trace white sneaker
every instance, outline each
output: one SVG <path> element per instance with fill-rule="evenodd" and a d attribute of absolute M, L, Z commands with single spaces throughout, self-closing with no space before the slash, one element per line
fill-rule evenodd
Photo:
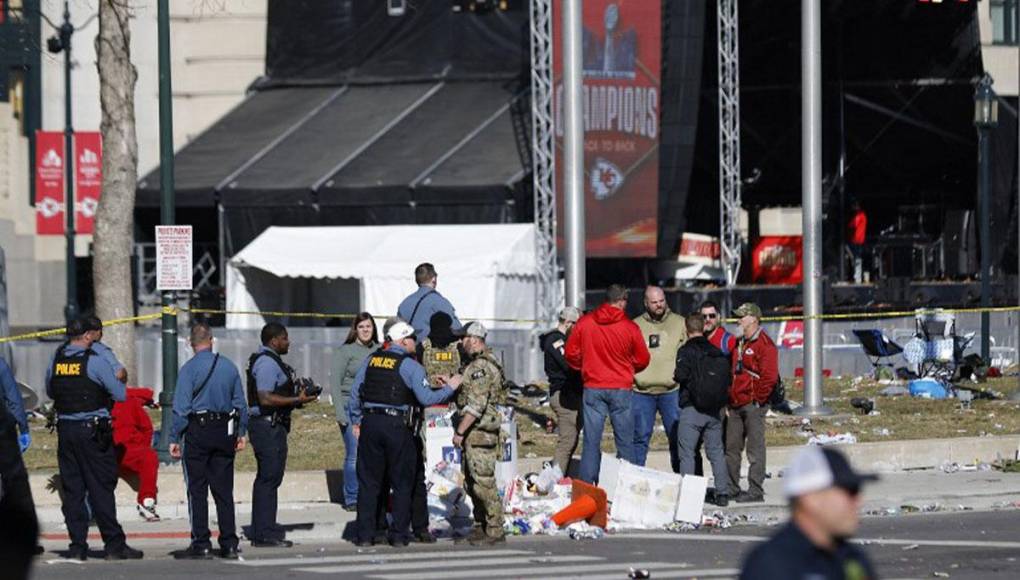
<path fill-rule="evenodd" d="M 156 511 L 156 502 L 154 498 L 145 498 L 142 503 L 137 504 L 137 510 L 142 519 L 148 522 L 153 522 L 160 521 L 160 517 Z"/>

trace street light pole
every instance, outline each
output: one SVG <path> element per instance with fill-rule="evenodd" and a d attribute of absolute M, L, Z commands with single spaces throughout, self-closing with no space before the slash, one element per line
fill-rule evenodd
<path fill-rule="evenodd" d="M 802 195 L 803 251 L 804 373 L 804 404 L 796 412 L 802 416 L 829 416 L 833 412 L 824 405 L 822 386 L 822 357 L 823 343 L 821 314 L 823 309 L 822 296 L 822 258 L 821 254 L 822 228 L 821 202 L 822 172 L 821 162 L 822 142 L 821 0 L 802 0 L 801 47 L 802 73 Z"/>
<path fill-rule="evenodd" d="M 65 192 L 65 203 L 66 275 L 66 287 L 67 295 L 65 309 L 65 320 L 68 324 L 78 316 L 79 308 L 77 300 L 77 278 L 75 248 L 75 212 L 76 203 L 74 183 L 74 164 L 71 81 L 71 39 L 75 30 L 70 20 L 69 3 L 64 1 L 63 22 L 58 31 L 60 47 L 64 54 L 65 119 L 64 138 Z M 56 47 L 51 45 L 51 50 Z"/>
<path fill-rule="evenodd" d="M 159 0 L 157 13 L 158 25 L 159 124 L 160 144 L 161 225 L 175 225 L 175 203 L 171 79 L 169 13 L 169 0 Z M 173 416 L 172 408 L 178 370 L 176 301 L 174 291 L 162 291 L 162 389 L 160 395 L 160 403 L 162 410 L 162 423 L 157 450 L 161 461 L 168 463 L 173 460 L 169 455 L 169 440 Z"/>
<path fill-rule="evenodd" d="M 582 84 L 582 0 L 564 0 L 561 5 L 563 12 L 563 38 L 562 51 L 565 119 L 564 128 L 564 200 L 565 220 L 564 224 L 565 242 L 565 305 L 584 309 L 586 284 L 586 245 L 584 183 L 584 133 L 581 96 Z"/>
<path fill-rule="evenodd" d="M 991 305 L 991 253 L 990 219 L 991 149 L 990 132 L 997 124 L 998 103 L 992 87 L 993 81 L 989 74 L 985 74 L 978 84 L 975 91 L 975 113 L 974 122 L 978 132 L 979 140 L 978 189 L 980 220 L 981 280 L 981 356 L 986 364 L 990 364 L 990 314 L 989 309 Z"/>

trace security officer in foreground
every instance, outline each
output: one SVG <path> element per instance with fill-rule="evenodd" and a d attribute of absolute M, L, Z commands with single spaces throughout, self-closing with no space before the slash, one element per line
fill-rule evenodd
<path fill-rule="evenodd" d="M 230 360 L 213 351 L 213 338 L 210 326 L 199 322 L 191 329 L 190 342 L 195 354 L 180 370 L 173 405 L 174 420 L 169 451 L 173 458 L 183 458 L 185 480 L 187 485 L 191 527 L 191 543 L 188 549 L 175 553 L 176 559 L 209 559 L 213 558 L 208 521 L 208 496 L 211 489 L 216 506 L 219 529 L 219 554 L 222 558 L 236 560 L 239 556 L 233 494 L 235 453 L 245 448 L 248 417 L 248 409 L 238 369 Z"/>
<path fill-rule="evenodd" d="M 502 402 L 503 374 L 501 366 L 486 345 L 487 329 L 479 322 L 471 322 L 462 329 L 462 345 L 469 361 L 463 370 L 464 386 L 458 397 L 458 408 L 461 413 L 461 418 L 453 439 L 453 445 L 462 449 L 466 491 L 472 499 L 475 526 L 467 539 L 473 545 L 490 545 L 506 541 L 503 526 L 503 510 L 495 480 L 495 467 L 501 451 L 500 438 L 501 414 L 497 408 Z"/>
<path fill-rule="evenodd" d="M 112 349 L 102 341 L 104 335 L 103 330 L 103 323 L 101 319 L 96 316 L 90 316 L 86 318 L 87 330 L 94 334 L 94 339 L 91 349 L 98 355 L 109 363 L 113 369 L 117 379 L 126 384 L 128 379 L 127 371 L 123 364 L 119 361 Z"/>
<path fill-rule="evenodd" d="M 287 437 L 290 430 L 291 410 L 316 399 L 297 387 L 294 370 L 282 361 L 281 356 L 289 352 L 289 338 L 286 328 L 278 323 L 272 322 L 265 325 L 261 332 L 262 347 L 249 358 L 247 370 L 247 390 L 250 420 L 248 429 L 257 463 L 257 473 L 253 484 L 251 533 L 250 538 L 254 547 L 290 547 L 294 544 L 284 538 L 285 532 L 276 521 L 278 501 L 278 489 L 282 483 L 288 452 Z"/>
<path fill-rule="evenodd" d="M 766 542 L 758 545 L 744 560 L 740 580 L 769 580 L 781 578 L 794 578 L 828 580 L 870 580 L 878 577 L 864 550 L 849 541 L 856 532 L 859 524 L 860 495 L 863 485 L 878 478 L 874 475 L 855 472 L 842 452 L 830 447 L 808 446 L 800 449 L 794 456 L 783 478 L 785 494 L 790 504 L 791 520 Z"/>
<path fill-rule="evenodd" d="M 430 335 L 418 347 L 418 359 L 425 368 L 430 384 L 437 386 L 444 384 L 443 378 L 449 377 L 459 373 L 462 366 L 459 348 L 459 341 L 452 328 L 452 318 L 446 312 L 437 312 L 430 319 Z"/>
<path fill-rule="evenodd" d="M 430 389 L 424 367 L 412 358 L 416 350 L 415 330 L 405 322 L 397 322 L 388 331 L 389 346 L 368 356 L 359 370 L 352 385 L 350 416 L 359 440 L 357 471 L 359 485 L 356 546 L 369 546 L 374 543 L 379 497 L 387 481 L 392 490 L 392 524 L 389 528 L 389 544 L 395 547 L 408 546 L 412 492 L 416 465 L 419 460 L 414 439 L 420 416 L 415 412 L 417 407 L 441 403 L 451 398 L 460 384 L 460 376 L 453 377 L 440 389 Z"/>
<path fill-rule="evenodd" d="M 114 490 L 118 480 L 118 468 L 113 444 L 110 412 L 113 402 L 126 400 L 125 385 L 118 380 L 111 365 L 90 348 L 96 337 L 84 319 L 71 321 L 67 330 L 69 341 L 57 349 L 46 376 L 47 394 L 53 400 L 57 417 L 58 461 L 62 484 L 62 509 L 71 543 L 67 558 L 83 561 L 88 557 L 87 537 L 89 518 L 85 505 L 86 492 L 105 545 L 106 560 L 141 559 L 144 553 L 127 546 L 123 530 L 117 520 Z"/>
<path fill-rule="evenodd" d="M 19 580 L 28 578 L 36 550 L 39 528 L 27 472 L 22 457 L 23 450 L 28 446 L 18 441 L 18 421 L 4 405 L 11 400 L 0 389 L 0 523 L 0 560 L 3 564 L 3 577 Z M 0 377 L 10 369 L 0 358 Z M 20 393 L 17 397 L 17 404 L 21 404 Z"/>

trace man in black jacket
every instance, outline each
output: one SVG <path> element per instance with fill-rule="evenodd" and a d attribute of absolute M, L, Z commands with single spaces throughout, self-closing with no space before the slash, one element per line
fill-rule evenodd
<path fill-rule="evenodd" d="M 567 338 L 581 314 L 576 307 L 564 307 L 559 314 L 559 322 L 556 328 L 540 336 L 540 345 L 544 354 L 544 368 L 550 384 L 550 403 L 556 415 L 559 429 L 554 460 L 566 475 L 573 454 L 576 450 L 582 425 L 582 416 L 579 412 L 582 398 L 581 374 L 568 365 L 563 354 Z"/>
<path fill-rule="evenodd" d="M 695 474 L 695 460 L 699 439 L 704 438 L 704 444 L 713 471 L 716 505 L 724 506 L 728 505 L 729 478 L 725 458 L 721 413 L 727 401 L 731 375 L 729 358 L 704 337 L 704 318 L 701 313 L 687 315 L 685 322 L 689 340 L 678 350 L 674 379 L 680 387 L 680 401 L 681 411 L 678 428 L 678 438 L 680 473 L 684 475 Z"/>

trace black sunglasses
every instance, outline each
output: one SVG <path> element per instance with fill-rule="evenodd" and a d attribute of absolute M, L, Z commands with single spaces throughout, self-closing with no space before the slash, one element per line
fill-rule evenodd
<path fill-rule="evenodd" d="M 704 314 L 704 317 L 707 318 L 714 319 L 718 318 L 718 314 L 716 313 L 707 313 L 709 314 Z"/>

